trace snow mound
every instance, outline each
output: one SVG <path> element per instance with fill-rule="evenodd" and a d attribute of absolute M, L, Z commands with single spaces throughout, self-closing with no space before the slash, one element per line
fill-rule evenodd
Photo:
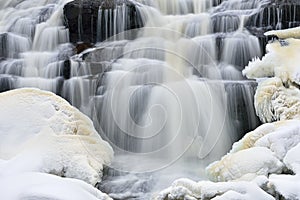
<path fill-rule="evenodd" d="M 110 197 L 98 190 L 92 186 L 80 180 L 67 178 L 63 178 L 53 175 L 44 173 L 34 172 L 26 172 L 19 174 L 14 174 L 9 176 L 1 177 L 0 180 L 0 186 L 1 190 L 0 195 L 0 199 L 7 200 L 51 200 L 91 200 L 112 200 Z"/>
<path fill-rule="evenodd" d="M 155 198 L 157 200 L 161 200 L 166 199 L 170 200 L 185 199 L 193 200 L 200 199 L 229 200 L 231 199 L 248 200 L 258 199 L 265 200 L 275 200 L 272 196 L 264 192 L 265 191 L 260 188 L 267 184 L 267 177 L 258 177 L 257 179 L 251 182 L 242 181 L 238 182 L 219 182 L 217 183 L 206 181 L 195 182 L 188 179 L 180 179 L 175 181 L 172 186 L 164 190 L 158 194 Z"/>
<path fill-rule="evenodd" d="M 103 165 L 108 165 L 113 157 L 113 153 L 112 149 L 108 143 L 102 140 L 94 128 L 91 120 L 63 99 L 52 93 L 36 89 L 26 88 L 5 92 L 0 94 L 0 114 L 0 161 L 0 177 L 14 174 L 18 172 L 41 172 L 54 174 L 59 176 L 79 179 L 94 185 L 100 180 Z"/>
<path fill-rule="evenodd" d="M 299 159 L 300 151 L 300 144 L 298 144 L 290 150 L 289 150 L 284 159 L 284 162 L 289 169 L 293 171 L 297 175 L 271 175 L 269 179 L 269 187 L 276 191 L 286 199 L 299 199 L 300 197 L 300 157 Z"/>
<path fill-rule="evenodd" d="M 283 165 L 273 154 L 269 149 L 261 147 L 255 147 L 243 150 L 242 150 L 232 154 L 228 154 L 221 159 L 221 161 L 215 162 L 209 165 L 206 171 L 209 179 L 213 181 L 226 181 L 239 179 L 242 180 L 247 180 L 252 179 L 259 175 L 263 175 L 267 176 L 270 173 L 279 173 L 282 171 Z"/>
<path fill-rule="evenodd" d="M 290 149 L 296 146 L 300 141 L 300 120 L 289 120 L 285 121 L 281 121 L 270 124 L 263 124 L 255 130 L 247 134 L 239 141 L 234 144 L 232 150 L 219 161 L 213 163 L 207 167 L 206 171 L 209 179 L 214 181 L 245 180 L 251 180 L 257 176 L 262 175 L 268 176 L 266 175 L 273 173 L 281 173 L 281 171 L 285 169 L 284 159 Z"/>

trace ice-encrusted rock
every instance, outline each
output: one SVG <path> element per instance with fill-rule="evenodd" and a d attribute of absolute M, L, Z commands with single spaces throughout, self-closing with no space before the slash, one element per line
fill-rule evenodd
<path fill-rule="evenodd" d="M 264 175 L 266 176 L 271 173 L 279 173 L 282 171 L 283 165 L 273 154 L 268 148 L 258 147 L 254 147 L 235 152 L 237 153 L 228 154 L 221 159 L 221 161 L 214 162 L 207 167 L 207 173 L 210 180 L 215 181 L 227 181 L 239 179 L 240 180 L 250 180 L 260 175 Z"/>
<path fill-rule="evenodd" d="M 264 35 L 269 36 L 273 35 L 277 36 L 277 37 L 282 39 L 289 38 L 300 38 L 300 27 L 297 27 L 288 29 L 280 30 L 274 30 L 266 32 Z"/>
<path fill-rule="evenodd" d="M 256 112 L 262 122 L 267 123 L 265 122 L 270 122 L 284 120 L 296 119 L 300 119 L 300 90 L 295 85 L 290 84 L 287 88 L 283 83 L 280 78 L 274 77 L 275 78 L 270 78 L 260 82 L 257 89 L 255 96 L 255 106 Z"/>
<path fill-rule="evenodd" d="M 281 121 L 262 125 L 255 130 L 247 134 L 239 141 L 234 144 L 232 150 L 219 161 L 215 162 L 208 166 L 206 170 L 209 178 L 214 181 L 225 181 L 241 179 L 243 180 L 252 179 L 260 175 L 266 175 L 273 173 L 279 173 L 286 168 L 283 161 L 288 151 L 300 143 L 300 120 L 288 120 L 286 121 Z"/>
<path fill-rule="evenodd" d="M 0 143 L 0 160 L 2 160 L 0 167 L 0 176 L 24 172 L 44 172 L 66 177 L 79 179 L 91 184 L 95 184 L 100 180 L 102 173 L 103 165 L 108 165 L 112 159 L 113 155 L 112 149 L 108 143 L 102 140 L 94 128 L 91 120 L 63 99 L 55 94 L 37 89 L 29 88 L 24 88 L 5 92 L 0 94 L 0 134 L 1 138 Z"/>
<path fill-rule="evenodd" d="M 261 59 L 256 58 L 248 64 L 243 71 L 243 74 L 247 76 L 247 78 L 254 79 L 252 78 L 257 78 L 276 77 L 281 79 L 283 83 L 288 83 L 292 82 L 293 83 L 300 84 L 300 68 L 298 67 L 300 51 L 300 40 L 292 38 L 288 38 L 290 39 L 276 41 L 267 45 L 266 49 L 268 53 Z"/>
<path fill-rule="evenodd" d="M 298 65 L 300 57 L 300 39 L 289 38 L 285 40 L 279 40 L 272 43 L 268 44 L 266 48 L 268 52 L 262 59 L 255 59 L 249 63 L 243 71 L 243 74 L 250 78 L 254 78 L 259 80 L 259 84 L 255 96 L 255 106 L 256 112 L 262 122 L 270 122 L 282 120 L 299 119 L 300 117 L 300 92 L 299 88 L 300 82 L 300 69 Z M 271 32 L 267 32 L 266 35 L 278 35 L 278 37 L 296 37 L 300 36 L 300 27 L 297 28 Z M 260 80 L 260 78 L 264 78 L 264 80 Z"/>

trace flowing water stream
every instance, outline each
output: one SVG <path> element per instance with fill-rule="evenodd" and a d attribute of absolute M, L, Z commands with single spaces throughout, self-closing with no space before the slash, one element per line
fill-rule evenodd
<path fill-rule="evenodd" d="M 104 179 L 99 188 L 116 199 L 148 199 L 152 193 L 170 185 L 175 178 L 188 177 L 194 180 L 205 179 L 204 169 L 206 165 L 226 154 L 233 142 L 242 137 L 244 133 L 257 127 L 259 123 L 253 107 L 253 100 L 256 84 L 243 78 L 241 71 L 251 58 L 262 56 L 262 51 L 258 38 L 250 34 L 244 27 L 250 15 L 257 12 L 269 0 L 230 0 L 221 2 L 217 0 L 132 0 L 144 24 L 144 28 L 125 32 L 113 37 L 109 37 L 125 30 L 129 22 L 125 20 L 129 11 L 124 3 L 114 8 L 105 10 L 99 7 L 97 34 L 98 42 L 94 48 L 73 57 L 75 47 L 69 43 L 69 33 L 63 24 L 63 6 L 71 0 L 0 0 L 0 91 L 23 87 L 36 87 L 54 92 L 63 97 L 91 118 L 102 137 L 112 145 L 115 151 L 115 160 L 107 170 Z"/>

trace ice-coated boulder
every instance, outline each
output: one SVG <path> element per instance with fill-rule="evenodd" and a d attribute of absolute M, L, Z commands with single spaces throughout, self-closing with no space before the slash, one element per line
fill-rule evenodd
<path fill-rule="evenodd" d="M 288 120 L 286 121 L 281 121 L 262 125 L 255 130 L 246 134 L 242 139 L 234 144 L 232 150 L 219 161 L 213 163 L 207 167 L 206 171 L 209 178 L 214 181 L 227 181 L 240 179 L 245 180 L 249 179 L 250 180 L 260 175 L 266 175 L 273 173 L 279 173 L 285 169 L 284 159 L 288 152 L 300 142 L 300 120 Z"/>
<path fill-rule="evenodd" d="M 239 179 L 240 180 L 250 180 L 260 175 L 264 175 L 266 176 L 271 173 L 279 173 L 282 171 L 283 165 L 273 154 L 268 148 L 260 147 L 254 147 L 246 149 L 231 154 L 228 154 L 219 161 L 213 163 L 208 166 L 206 171 L 210 180 L 215 181 L 227 181 Z"/>
<path fill-rule="evenodd" d="M 91 120 L 63 99 L 55 94 L 37 89 L 27 88 L 5 92 L 0 94 L 0 138 L 0 178 L 6 176 L 24 172 L 41 172 L 54 174 L 59 176 L 79 179 L 84 181 L 93 185 L 100 181 L 102 173 L 103 165 L 108 165 L 112 159 L 113 155 L 113 150 L 107 142 L 103 141 L 94 128 Z"/>

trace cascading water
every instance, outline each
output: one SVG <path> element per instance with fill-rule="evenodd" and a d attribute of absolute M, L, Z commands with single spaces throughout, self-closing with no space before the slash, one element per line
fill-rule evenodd
<path fill-rule="evenodd" d="M 129 15 L 131 7 L 127 8 L 126 3 L 107 9 L 107 5 L 100 6 L 98 11 L 97 42 L 95 47 L 71 58 L 74 53 L 74 46 L 69 43 L 68 31 L 63 25 L 62 7 L 71 0 L 31 0 L 11 1 L 0 0 L 0 81 L 1 91 L 22 87 L 36 87 L 54 92 L 65 98 L 91 118 L 102 137 L 111 143 L 115 151 L 115 159 L 99 187 L 116 199 L 148 199 L 147 194 L 168 185 L 175 179 L 181 177 L 190 177 L 194 179 L 206 179 L 203 170 L 207 164 L 225 154 L 232 144 L 246 132 L 256 127 L 258 123 L 253 106 L 253 96 L 256 86 L 254 82 L 244 80 L 241 74 L 241 70 L 251 58 L 262 55 L 258 39 L 245 30 L 244 26 L 255 12 L 261 12 L 260 7 L 269 1 L 253 0 L 249 1 L 237 0 L 230 0 L 222 2 L 215 0 L 155 0 L 147 1 L 141 0 L 129 1 L 136 9 L 135 15 L 141 18 L 145 28 L 114 35 L 129 29 L 131 25 L 124 19 L 131 19 L 134 15 Z M 113 35 L 114 37 L 101 42 Z"/>

